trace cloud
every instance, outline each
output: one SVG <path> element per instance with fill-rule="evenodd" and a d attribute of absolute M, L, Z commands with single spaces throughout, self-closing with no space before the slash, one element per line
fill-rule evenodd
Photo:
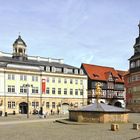
<path fill-rule="evenodd" d="M 81 57 L 81 62 L 85 63 L 89 63 L 87 64 L 92 63 L 94 57 L 93 54 L 87 54 Z"/>

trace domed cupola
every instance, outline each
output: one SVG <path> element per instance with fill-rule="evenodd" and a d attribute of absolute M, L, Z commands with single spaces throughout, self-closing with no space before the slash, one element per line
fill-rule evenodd
<path fill-rule="evenodd" d="M 13 58 L 21 60 L 27 60 L 26 49 L 27 45 L 26 44 L 22 39 L 20 35 L 19 36 L 15 41 L 13 44 Z"/>

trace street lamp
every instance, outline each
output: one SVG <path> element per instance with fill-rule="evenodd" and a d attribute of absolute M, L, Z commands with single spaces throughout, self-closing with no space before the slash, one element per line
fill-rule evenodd
<path fill-rule="evenodd" d="M 27 118 L 29 118 L 29 87 L 33 87 L 33 85 L 28 84 L 24 84 L 23 87 L 26 87 L 27 93 L 27 106 L 28 104 L 27 109 Z"/>

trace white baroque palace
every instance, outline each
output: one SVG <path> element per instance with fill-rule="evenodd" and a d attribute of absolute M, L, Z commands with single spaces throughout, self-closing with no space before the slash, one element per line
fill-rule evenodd
<path fill-rule="evenodd" d="M 25 114 L 29 113 L 31 114 L 35 112 L 39 111 L 40 108 L 43 108 L 43 111 L 49 113 L 67 113 L 69 108 L 79 107 L 87 104 L 87 76 L 84 74 L 82 69 L 72 66 L 63 63 L 63 59 L 59 59 L 47 58 L 36 56 L 28 56 L 26 53 L 27 45 L 23 40 L 20 35 L 15 41 L 13 45 L 13 53 L 11 54 L 0 52 L 0 114 L 19 114 L 17 113 Z"/>

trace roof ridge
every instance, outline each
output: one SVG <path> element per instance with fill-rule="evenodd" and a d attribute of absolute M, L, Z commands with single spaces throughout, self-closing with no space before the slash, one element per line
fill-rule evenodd
<path fill-rule="evenodd" d="M 115 70 L 116 70 L 114 67 L 104 66 L 92 64 L 82 63 L 82 64 L 94 66 L 103 67 L 107 68 L 111 68 Z"/>

